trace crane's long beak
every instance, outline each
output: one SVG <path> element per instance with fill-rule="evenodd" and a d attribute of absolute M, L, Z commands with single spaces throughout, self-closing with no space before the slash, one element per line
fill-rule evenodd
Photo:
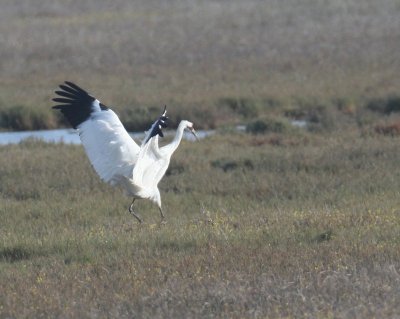
<path fill-rule="evenodd" d="M 194 136 L 197 142 L 198 140 L 199 142 L 199 139 L 197 135 L 195 130 L 193 129 L 195 128 L 189 128 L 190 131 Z"/>

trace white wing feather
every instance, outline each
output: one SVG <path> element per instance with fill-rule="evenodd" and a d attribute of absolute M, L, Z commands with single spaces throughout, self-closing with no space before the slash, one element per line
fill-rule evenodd
<path fill-rule="evenodd" d="M 114 185 L 120 176 L 124 176 L 128 178 L 132 178 L 133 169 L 138 158 L 140 148 L 130 136 L 123 126 L 117 115 L 110 109 L 106 111 L 97 110 L 93 112 L 88 120 L 82 123 L 77 127 L 82 143 L 89 158 L 95 170 L 104 181 Z M 99 102 L 97 100 L 93 102 L 94 105 Z"/>
<path fill-rule="evenodd" d="M 158 134 L 149 140 L 148 143 L 142 144 L 139 154 L 138 159 L 133 171 L 133 182 L 138 185 L 140 185 L 145 188 L 152 188 L 156 187 L 159 182 L 164 175 L 168 167 L 171 157 L 161 151 L 158 146 Z"/>

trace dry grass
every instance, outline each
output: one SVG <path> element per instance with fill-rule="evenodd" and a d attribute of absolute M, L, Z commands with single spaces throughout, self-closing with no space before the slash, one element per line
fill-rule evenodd
<path fill-rule="evenodd" d="M 163 201 L 168 217 L 168 224 L 160 227 L 156 208 L 145 202 L 138 203 L 138 210 L 147 223 L 138 226 L 126 210 L 130 200 L 113 189 L 101 183 L 90 168 L 80 146 L 50 145 L 34 142 L 0 148 L 1 203 L 0 210 L 3 217 L 0 227 L 0 311 L 3 317 L 100 317 L 131 318 L 222 317 L 239 318 L 280 317 L 339 318 L 394 317 L 399 311 L 399 243 L 400 220 L 398 208 L 399 198 L 398 139 L 379 135 L 360 136 L 358 129 L 330 135 L 273 133 L 256 137 L 246 134 L 222 135 L 196 143 L 184 142 L 174 158 L 166 177 L 161 184 Z M 272 135 L 282 140 L 278 146 L 268 142 Z"/>
<path fill-rule="evenodd" d="M 21 105 L 49 112 L 50 99 L 58 83 L 67 79 L 80 83 L 107 104 L 115 105 L 126 116 L 130 107 L 136 109 L 139 104 L 147 110 L 152 107 L 159 109 L 166 103 L 177 116 L 195 116 L 204 111 L 211 124 L 198 121 L 200 126 L 205 127 L 230 121 L 225 111 L 219 111 L 219 100 L 225 98 L 246 98 L 254 101 L 277 100 L 288 108 L 297 103 L 297 99 L 312 98 L 327 100 L 346 98 L 354 100 L 357 106 L 362 106 L 364 98 L 384 96 L 397 92 L 399 85 L 399 61 L 398 54 L 400 22 L 398 18 L 400 7 L 396 0 L 372 1 L 283 1 L 179 1 L 134 1 L 120 0 L 111 4 L 106 1 L 56 1 L 42 0 L 34 2 L 2 1 L 0 7 L 1 54 L 0 59 L 0 109 Z M 262 114 L 270 114 L 269 103 L 260 103 Z M 235 122 L 244 120 L 241 116 L 234 116 Z M 127 123 L 135 118 L 125 117 Z"/>
<path fill-rule="evenodd" d="M 67 79 L 77 82 L 117 110 L 130 129 L 143 129 L 164 104 L 169 104 L 173 127 L 181 117 L 194 121 L 197 127 L 218 127 L 220 133 L 199 143 L 183 142 L 160 186 L 168 223 L 160 227 L 156 208 L 142 201 L 136 208 L 147 223 L 138 226 L 126 210 L 130 200 L 98 180 L 80 146 L 54 145 L 31 141 L 15 146 L 0 146 L 0 318 L 301 318 L 393 318 L 399 315 L 400 232 L 399 197 L 400 184 L 398 126 L 399 49 L 399 4 L 397 0 L 280 1 L 146 1 L 60 0 L 17 1 L 5 0 L 0 2 L 0 128 L 44 128 L 61 124 L 50 110 L 50 99 L 57 84 Z M 292 128 L 288 119 L 307 120 L 307 130 Z M 237 132 L 225 125 L 245 122 L 249 134 Z"/>

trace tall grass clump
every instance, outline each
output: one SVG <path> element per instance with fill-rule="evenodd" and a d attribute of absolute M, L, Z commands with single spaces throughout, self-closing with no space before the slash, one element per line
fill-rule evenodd
<path fill-rule="evenodd" d="M 374 98 L 369 100 L 366 104 L 366 108 L 372 111 L 387 114 L 400 111 L 400 96 L 395 95 L 391 95 L 385 98 Z"/>
<path fill-rule="evenodd" d="M 43 108 L 32 108 L 20 105 L 16 105 L 8 108 L 4 108 L 0 109 L 0 126 L 2 129 L 13 130 L 31 130 L 52 129 L 57 127 L 58 123 L 55 115 L 47 110 Z"/>
<path fill-rule="evenodd" d="M 259 107 L 254 99 L 244 98 L 221 98 L 218 102 L 219 106 L 222 107 L 227 107 L 229 111 L 237 114 L 244 118 L 248 119 L 249 118 L 256 118 L 259 113 Z"/>
<path fill-rule="evenodd" d="M 246 132 L 254 134 L 277 133 L 284 133 L 294 129 L 286 119 L 282 118 L 281 119 L 277 118 L 268 118 L 266 119 L 260 119 L 252 121 L 246 125 Z"/>

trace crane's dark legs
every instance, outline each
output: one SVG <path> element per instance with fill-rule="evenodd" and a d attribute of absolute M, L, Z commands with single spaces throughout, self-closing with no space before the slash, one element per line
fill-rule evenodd
<path fill-rule="evenodd" d="M 133 211 L 133 206 L 136 199 L 137 198 L 133 198 L 131 205 L 129 207 L 129 212 L 141 223 L 143 222 L 141 218 Z M 165 216 L 161 207 L 159 207 L 159 209 L 161 217 L 161 222 L 162 224 L 166 223 L 165 220 Z"/>
<path fill-rule="evenodd" d="M 165 216 L 163 212 L 161 207 L 159 207 L 159 209 L 161 216 L 161 223 L 165 223 Z"/>
<path fill-rule="evenodd" d="M 135 213 L 133 210 L 133 206 L 136 198 L 133 198 L 133 200 L 130 206 L 129 207 L 129 212 L 140 222 L 138 223 L 142 223 L 142 219 L 136 214 Z"/>

